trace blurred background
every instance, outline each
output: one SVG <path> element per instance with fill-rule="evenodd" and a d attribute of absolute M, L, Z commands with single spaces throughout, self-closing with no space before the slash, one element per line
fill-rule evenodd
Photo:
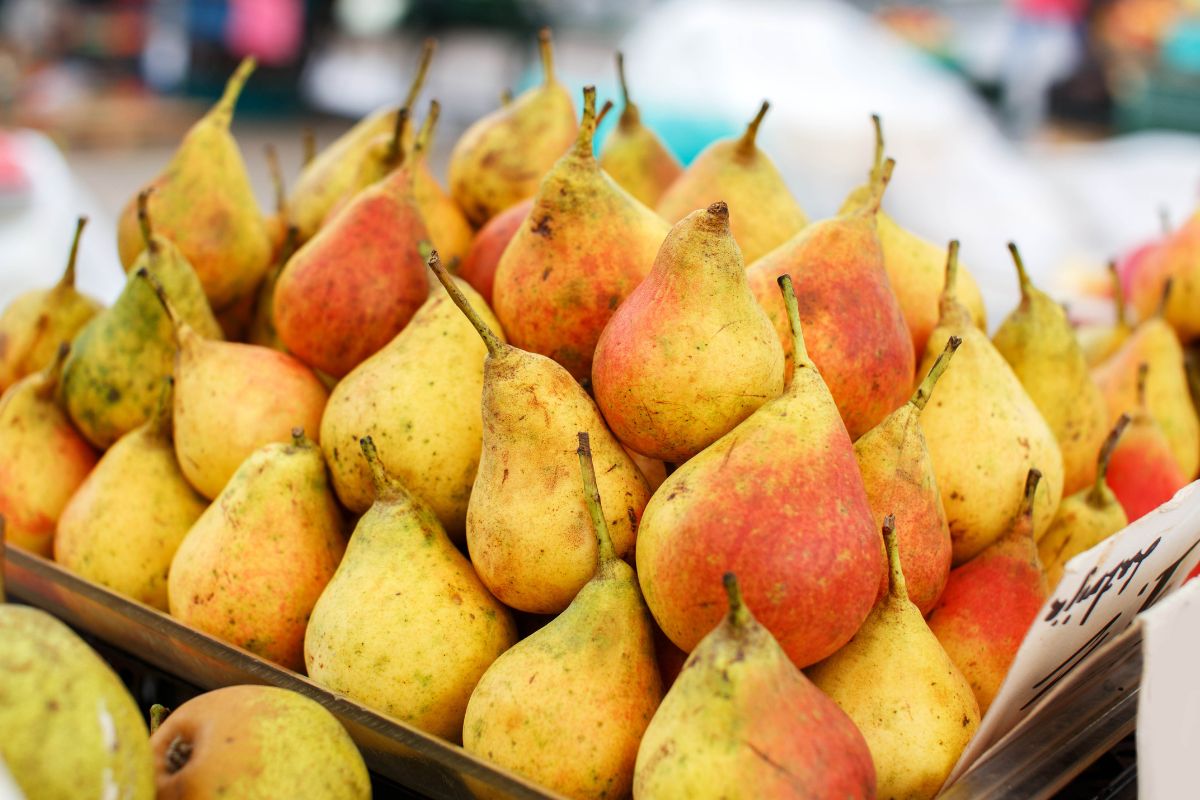
<path fill-rule="evenodd" d="M 559 77 L 574 90 L 590 83 L 620 104 L 612 53 L 624 50 L 631 92 L 647 121 L 686 163 L 711 140 L 740 131 L 765 97 L 773 103 L 759 138 L 811 218 L 834 214 L 846 193 L 865 178 L 872 156 L 871 112 L 882 114 L 890 154 L 899 162 L 885 205 L 897 220 L 933 241 L 961 238 L 964 256 L 983 285 L 994 327 L 1017 300 L 1016 283 L 1004 244 L 1017 240 L 1030 270 L 1080 318 L 1101 312 L 1085 295 L 1105 289 L 1104 261 L 1125 256 L 1195 210 L 1200 180 L 1200 2 L 1183 0 L 657 0 L 0 0 L 0 306 L 24 288 L 53 284 L 62 268 L 77 213 L 93 217 L 81 251 L 79 284 L 108 303 L 124 281 L 116 257 L 114 221 L 124 202 L 163 167 L 186 130 L 217 95 L 240 58 L 253 54 L 261 62 L 240 101 L 233 128 L 265 209 L 273 204 L 263 147 L 276 145 L 289 178 L 298 171 L 306 129 L 324 147 L 359 116 L 404 97 L 424 36 L 440 41 L 419 111 L 432 96 L 444 107 L 433 159 L 441 167 L 458 135 L 471 121 L 496 108 L 505 89 L 518 92 L 538 79 L 535 30 L 553 26 Z"/>

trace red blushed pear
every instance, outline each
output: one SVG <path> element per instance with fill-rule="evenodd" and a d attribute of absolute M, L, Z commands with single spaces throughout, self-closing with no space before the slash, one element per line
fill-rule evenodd
<path fill-rule="evenodd" d="M 413 169 L 403 164 L 385 178 L 358 194 L 352 202 L 294 254 L 279 276 L 274 295 L 274 320 L 278 335 L 287 349 L 312 367 L 339 378 L 388 343 L 399 332 L 429 295 L 429 283 L 423 253 L 429 250 L 429 236 L 413 196 Z"/>
<path fill-rule="evenodd" d="M 618 306 L 648 274 L 670 226 L 614 182 L 600 167 L 593 153 L 593 140 L 597 123 L 595 87 L 585 87 L 583 117 L 575 144 L 553 167 L 542 182 L 529 215 L 504 252 L 496 271 L 493 291 L 495 312 L 511 342 L 517 347 L 549 357 L 561 364 L 578 380 L 590 376 L 593 353 L 601 333 Z"/>
<path fill-rule="evenodd" d="M 906 587 L 909 598 L 923 615 L 930 611 L 944 588 L 951 567 L 952 545 L 948 523 L 939 492 L 927 443 L 920 426 L 920 415 L 929 400 L 935 385 L 961 343 L 961 338 L 954 336 L 949 339 L 943 352 L 908 402 L 859 439 L 853 446 L 872 510 L 881 528 L 886 517 L 894 515 L 897 543 L 905 561 Z"/>
<path fill-rule="evenodd" d="M 967 563 L 951 571 L 945 590 L 928 620 L 930 627 L 952 660 L 969 682 L 984 716 L 999 690 L 1025 636 L 1047 598 L 1048 589 L 1039 559 L 1034 532 L 1034 499 L 1041 473 L 1035 468 L 1028 473 L 1022 504 L 1007 532 Z"/>
<path fill-rule="evenodd" d="M 528 217 L 535 199 L 531 197 L 514 205 L 492 218 L 476 233 L 466 257 L 460 265 L 457 275 L 476 289 L 491 306 L 496 270 L 506 248 Z"/>
<path fill-rule="evenodd" d="M 797 276 L 799 309 L 812 359 L 831 392 L 852 439 L 856 439 L 905 402 L 912 389 L 915 360 L 912 339 L 885 270 L 875 217 L 895 163 L 889 159 L 874 180 L 872 200 L 840 216 L 811 224 L 787 242 L 752 264 L 749 270 L 750 287 L 774 323 L 787 357 L 792 358 L 787 315 L 773 284 L 783 273 Z"/>
<path fill-rule="evenodd" d="M 779 278 L 793 331 L 796 370 L 789 388 L 671 474 L 650 500 L 638 531 L 636 559 L 643 595 L 662 630 L 682 649 L 690 651 L 722 618 L 721 577 L 727 570 L 739 573 L 749 606 L 799 668 L 829 656 L 850 639 L 871 610 L 884 577 L 885 558 L 851 442 L 827 387 L 806 351 L 790 277 Z"/>
<path fill-rule="evenodd" d="M 1146 399 L 1149 365 L 1143 362 L 1138 369 L 1138 405 L 1130 412 L 1130 424 L 1110 456 L 1106 481 L 1122 507 L 1129 522 L 1135 521 L 1172 498 L 1176 492 L 1188 483 L 1172 452 L 1171 443 L 1156 420 L 1149 412 Z"/>
<path fill-rule="evenodd" d="M 1142 318 L 1150 317 L 1158 305 L 1166 283 L 1169 279 L 1174 282 L 1174 289 L 1167 300 L 1162 315 L 1174 329 L 1181 340 L 1188 342 L 1200 337 L 1200 212 L 1196 212 L 1181 226 L 1165 238 L 1162 243 L 1146 254 L 1129 277 L 1128 288 L 1129 300 Z"/>

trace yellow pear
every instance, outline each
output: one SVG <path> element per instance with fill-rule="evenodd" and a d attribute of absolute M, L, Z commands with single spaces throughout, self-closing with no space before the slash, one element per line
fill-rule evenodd
<path fill-rule="evenodd" d="M 1111 282 L 1114 308 L 1114 322 L 1110 325 L 1090 325 L 1077 328 L 1076 333 L 1089 368 L 1093 368 L 1109 358 L 1131 335 L 1133 327 L 1129 324 L 1123 285 L 1115 262 L 1110 261 L 1107 267 Z"/>
<path fill-rule="evenodd" d="M 1020 304 L 1001 324 L 993 336 L 993 344 L 1009 364 L 1056 437 L 1062 454 L 1064 477 L 1063 494 L 1071 494 L 1091 483 L 1095 476 L 1096 456 L 1107 432 L 1107 411 L 1103 395 L 1093 380 L 1073 329 L 1062 306 L 1032 284 L 1015 243 L 1008 245 L 1018 273 L 1021 295 Z"/>
<path fill-rule="evenodd" d="M 340 565 L 313 610 L 305 635 L 305 661 L 309 676 L 317 682 L 442 738 L 459 742 L 467 701 L 486 668 L 517 641 L 517 630 L 508 610 L 487 591 L 467 560 L 451 543 L 431 509 L 387 472 L 369 436 L 362 439 L 361 450 L 374 478 L 376 501 L 358 523 Z"/>
<path fill-rule="evenodd" d="M 459 544 L 465 540 L 467 508 L 480 457 L 483 425 L 480 410 L 486 345 L 439 284 L 408 325 L 384 348 L 351 371 L 335 386 L 321 419 L 320 441 L 334 486 L 343 504 L 354 513 L 365 512 L 376 497 L 372 475 L 357 440 L 367 435 L 386 447 L 380 457 L 384 467 L 434 511 L 449 537 Z M 499 324 L 481 297 L 463 281 L 455 280 L 460 291 L 500 341 L 505 341 Z"/>
<path fill-rule="evenodd" d="M 730 222 L 734 238 L 742 250 L 746 266 L 788 240 L 807 224 L 807 217 L 792 195 L 771 159 L 756 146 L 758 128 L 770 105 L 765 100 L 741 137 L 725 139 L 713 143 L 696 157 L 682 174 L 661 196 L 656 207 L 657 212 L 671 223 L 677 222 L 693 211 L 724 200 L 730 208 Z"/>
<path fill-rule="evenodd" d="M 150 421 L 121 438 L 108 450 L 69 501 L 58 522 L 54 543 L 54 559 L 72 572 L 134 599 L 164 611 L 168 610 L 167 581 L 169 566 L 180 543 L 208 503 L 190 487 L 176 460 L 171 427 L 172 402 L 169 386 Z"/>
<path fill-rule="evenodd" d="M 951 660 L 922 617 L 920 610 L 909 600 L 892 516 L 887 516 L 882 527 L 890 564 L 890 587 L 850 642 L 828 659 L 808 669 L 806 675 L 852 719 L 865 738 L 876 766 L 878 797 L 917 800 L 929 800 L 936 795 L 978 727 L 981 713 L 970 684 Z"/>
<path fill-rule="evenodd" d="M 255 300 L 254 312 L 247 329 L 246 338 L 247 343 L 286 352 L 285 348 L 274 325 L 274 291 L 279 275 L 297 248 L 299 232 L 297 226 L 291 225 L 287 229 L 276 260 L 260 285 Z"/>
<path fill-rule="evenodd" d="M 474 234 L 473 229 L 458 205 L 442 188 L 433 174 L 426 157 L 418 160 L 413 188 L 414 198 L 434 247 L 455 273 L 468 254 Z M 435 100 L 430 102 L 430 108 L 414 146 L 428 156 L 432 148 L 432 140 L 440 112 L 440 104 Z"/>
<path fill-rule="evenodd" d="M 623 53 L 617 52 L 616 61 L 624 106 L 616 127 L 604 142 L 599 161 L 601 167 L 613 180 L 644 205 L 653 208 L 666 190 L 684 172 L 681 164 L 653 131 L 642 123 L 638 106 L 631 101 L 626 81 Z"/>
<path fill-rule="evenodd" d="M 967 561 L 1005 533 L 1022 502 L 1022 487 L 1028 471 L 1036 466 L 1045 477 L 1039 484 L 1033 512 L 1036 530 L 1048 527 L 1062 498 L 1063 464 L 1060 448 L 1047 423 L 1013 371 L 985 334 L 975 327 L 965 307 L 957 300 L 958 243 L 951 241 L 938 325 L 927 340 L 925 355 L 917 374 L 919 379 L 928 373 L 952 335 L 963 340 L 954 358 L 954 366 L 940 379 L 938 391 L 921 413 L 921 426 L 928 444 L 951 535 L 955 565 Z"/>
<path fill-rule="evenodd" d="M 639 742 L 663 695 L 655 652 L 652 621 L 632 568 L 618 557 L 608 533 L 586 431 L 578 433 L 578 450 L 584 499 L 593 526 L 598 555 L 593 575 L 563 613 L 499 657 L 483 675 L 467 706 L 462 738 L 466 750 L 571 798 L 620 798 L 630 791 Z"/>

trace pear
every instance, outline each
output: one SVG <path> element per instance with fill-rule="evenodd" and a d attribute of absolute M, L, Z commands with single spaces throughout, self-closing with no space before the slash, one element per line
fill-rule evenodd
<path fill-rule="evenodd" d="M 1169 500 L 1189 482 L 1177 463 L 1172 442 L 1149 409 L 1148 396 L 1150 381 L 1149 363 L 1139 365 L 1137 385 L 1137 405 L 1130 409 L 1130 422 L 1128 431 L 1111 454 L 1106 478 L 1108 485 L 1119 502 L 1129 522 L 1135 521 Z"/>
<path fill-rule="evenodd" d="M 645 205 L 653 208 L 667 189 L 684 172 L 681 164 L 653 131 L 642 123 L 638 106 L 631 101 L 626 80 L 623 53 L 616 52 L 616 63 L 624 106 L 617 126 L 604 142 L 600 157 L 600 167 L 631 195 Z"/>
<path fill-rule="evenodd" d="M 662 461 L 644 456 L 623 445 L 624 448 L 648 484 L 651 494 L 666 480 L 666 464 Z"/>
<path fill-rule="evenodd" d="M 555 359 L 578 380 L 589 376 L 593 354 L 600 334 L 618 306 L 648 274 L 670 226 L 613 182 L 600 168 L 593 153 L 593 138 L 597 124 L 595 88 L 584 88 L 584 110 L 578 138 L 570 151 L 558 160 L 542 182 L 527 220 L 512 238 L 496 269 L 493 292 L 495 313 L 515 346 Z"/>
<path fill-rule="evenodd" d="M 255 297 L 254 312 L 246 332 L 246 341 L 250 344 L 266 347 L 282 352 L 286 351 L 274 324 L 274 299 L 275 287 L 280 273 L 297 248 L 299 236 L 299 229 L 295 225 L 289 226 L 275 262 L 261 284 Z"/>
<path fill-rule="evenodd" d="M 779 396 L 784 387 L 784 356 L 772 324 L 749 289 L 740 250 L 730 234 L 727 204 L 719 202 L 689 215 L 674 226 L 661 247 L 650 274 L 619 307 L 599 339 L 592 368 L 592 383 L 596 400 L 606 420 L 622 443 L 643 454 L 672 463 L 683 463 L 736 426 L 766 401 Z"/>
<path fill-rule="evenodd" d="M 874 214 L 886 272 L 913 340 L 914 353 L 924 353 L 929 335 L 938 324 L 940 296 L 943 290 L 945 250 L 902 227 L 881 208 Z M 872 115 L 875 132 L 875 162 L 868 182 L 851 193 L 844 202 L 840 213 L 849 213 L 871 202 L 873 184 L 884 165 L 884 143 L 880 116 Z M 987 330 L 986 311 L 978 285 L 965 265 L 961 265 L 958 292 L 960 302 L 966 307 L 973 322 L 982 332 Z"/>
<path fill-rule="evenodd" d="M 254 58 L 244 59 L 227 84 L 222 98 L 190 130 L 163 172 L 149 185 L 155 189 L 151 198 L 156 226 L 163 235 L 172 240 L 196 272 L 214 309 L 222 310 L 253 291 L 269 267 L 272 255 L 272 244 L 237 145 L 229 130 L 237 99 L 255 66 Z M 141 192 L 124 207 L 118 223 L 118 251 L 127 273 L 136 270 L 139 255 L 147 245 L 139 228 L 143 198 Z"/>
<path fill-rule="evenodd" d="M 951 571 L 946 587 L 937 605 L 928 618 L 929 626 L 947 653 L 969 682 L 977 700 L 981 714 L 985 714 L 998 692 L 1024 638 L 1047 598 L 1047 585 L 1038 556 L 1036 537 L 1035 494 L 1043 475 L 1035 468 L 1029 470 L 1021 504 L 1005 532 L 971 560 Z"/>
<path fill-rule="evenodd" d="M 797 669 L 766 627 L 760 624 L 751 612 L 731 572 L 724 575 L 728 611 L 718 625 L 698 644 L 649 725 L 638 750 L 633 791 L 635 800 L 731 798 L 875 798 L 876 777 L 867 743 L 850 718 Z"/>
<path fill-rule="evenodd" d="M 81 433 L 95 446 L 104 449 L 151 417 L 161 394 L 162 381 L 173 373 L 175 346 L 171 323 L 148 282 L 131 275 L 113 306 L 94 317 L 77 335 L 65 366 L 59 391 L 62 404 Z M 172 242 L 151 229 L 148 207 L 149 190 L 139 195 L 139 216 L 146 247 L 137 258 L 137 270 L 144 268 L 162 284 L 178 314 L 201 336 L 219 340 L 222 335 L 194 270 Z"/>
<path fill-rule="evenodd" d="M 276 263 L 291 226 L 289 222 L 288 203 L 285 181 L 275 146 L 269 143 L 263 148 L 274 194 L 274 212 L 266 217 L 265 222 L 272 245 L 272 267 Z M 261 292 L 257 290 L 251 295 L 257 297 Z"/>
<path fill-rule="evenodd" d="M 478 332 L 488 351 L 484 366 L 482 401 L 482 451 L 467 510 L 466 537 L 472 562 L 488 590 L 508 606 L 533 613 L 548 614 L 563 611 L 595 572 L 596 544 L 578 483 L 565 477 L 571 474 L 574 451 L 561 443 L 575 431 L 589 432 L 599 473 L 602 496 L 606 497 L 605 514 L 617 554 L 624 558 L 633 551 L 638 522 L 651 493 L 643 475 L 605 424 L 594 402 L 565 369 L 549 359 L 503 343 L 459 291 L 434 252 L 428 262 L 452 299 Z"/>
<path fill-rule="evenodd" d="M 176 312 L 161 286 L 148 272 L 141 270 L 136 274 L 150 282 L 173 326 L 178 347 L 175 365 L 174 420 L 176 452 L 184 475 L 192 486 L 207 499 L 215 499 L 246 458 L 269 442 L 288 442 L 295 427 L 316 431 L 329 393 L 308 367 L 290 355 L 261 346 L 204 339 Z"/>
<path fill-rule="evenodd" d="M 912 389 L 915 356 L 908 330 L 885 271 L 874 216 L 890 178 L 893 162 L 888 161 L 874 183 L 873 202 L 855 211 L 812 224 L 749 267 L 750 287 L 772 321 L 790 359 L 790 336 L 786 313 L 774 282 L 783 274 L 793 274 L 798 282 L 798 304 L 812 358 L 832 394 L 852 439 L 858 438 L 906 401 Z"/>
<path fill-rule="evenodd" d="M 0 516 L 7 519 L 7 536 L 13 544 L 40 555 L 50 556 L 56 522 L 70 498 L 96 464 L 97 456 L 86 440 L 76 430 L 54 399 L 68 345 L 62 344 L 55 360 L 42 371 L 21 379 L 0 396 Z"/>
<path fill-rule="evenodd" d="M 496 269 L 506 248 L 528 217 L 533 205 L 534 198 L 530 197 L 501 212 L 484 224 L 475 235 L 470 248 L 458 271 L 458 276 L 470 284 L 490 305 L 493 301 L 493 291 Z"/>
<path fill-rule="evenodd" d="M 848 641 L 871 610 L 884 577 L 883 549 L 849 437 L 827 387 L 806 351 L 789 276 L 779 279 L 792 325 L 797 366 L 791 383 L 780 397 L 767 402 L 734 429 L 675 470 L 657 490 L 646 507 L 638 533 L 636 562 L 643 593 L 658 624 L 677 646 L 688 652 L 721 621 L 722 605 L 718 588 L 725 570 L 739 573 L 748 599 L 760 619 L 799 668 L 829 656 Z"/>
<path fill-rule="evenodd" d="M 316 701 L 294 691 L 271 686 L 245 685 L 223 687 L 190 699 L 173 712 L 151 736 L 158 798 L 196 798 L 235 797 L 241 800 L 272 800 L 289 797 L 309 797 L 324 800 L 370 800 L 371 792 L 370 776 L 356 745 L 334 715 Z"/>
<path fill-rule="evenodd" d="M 59 518 L 54 541 L 54 559 L 66 569 L 121 594 L 164 611 L 168 609 L 167 574 L 178 545 L 208 505 L 189 485 L 177 463 L 172 438 L 172 396 L 169 379 L 154 417 L 119 440 L 106 453 L 71 498 Z"/>
<path fill-rule="evenodd" d="M 314 605 L 333 575 L 345 548 L 341 516 L 328 482 L 319 447 L 296 428 L 291 444 L 269 443 L 248 457 L 218 496 L 187 533 L 172 562 L 168 580 L 169 612 L 183 623 L 294 670 L 302 669 L 305 626 Z"/>
<path fill-rule="evenodd" d="M 579 432 L 578 445 L 584 503 L 591 520 L 598 553 L 593 575 L 559 616 L 500 656 L 485 672 L 470 697 L 463 727 L 464 749 L 573 799 L 626 797 L 631 786 L 638 744 L 663 695 L 655 653 L 652 622 L 631 567 L 619 558 L 609 535 L 597 483 L 587 432 Z"/>
<path fill-rule="evenodd" d="M 575 112 L 569 91 L 554 77 L 550 30 L 544 27 L 539 33 L 539 44 L 543 73 L 543 83 L 526 91 L 509 103 L 474 123 L 461 135 L 451 154 L 448 169 L 450 194 L 472 224 L 478 227 L 509 207 L 535 193 L 543 177 L 576 138 Z"/>
<path fill-rule="evenodd" d="M 81 216 L 78 220 L 65 271 L 56 285 L 48 290 L 34 290 L 16 297 L 0 315 L 0 393 L 17 381 L 48 366 L 54 359 L 60 344 L 72 340 L 80 328 L 99 312 L 103 306 L 75 289 L 76 261 L 80 239 L 88 218 Z"/>
<path fill-rule="evenodd" d="M 1008 245 L 1018 272 L 1021 295 L 1021 303 L 1001 324 L 993 336 L 994 347 L 1010 365 L 1057 439 L 1062 455 L 1064 475 L 1063 494 L 1072 494 L 1094 482 L 1097 453 L 1107 433 L 1108 416 L 1104 398 L 1090 374 L 1085 358 L 1062 306 L 1032 284 L 1015 243 Z"/>
<path fill-rule="evenodd" d="M 1133 327 L 1129 322 L 1122 282 L 1115 261 L 1110 261 L 1107 267 L 1111 282 L 1114 307 L 1114 321 L 1112 325 L 1096 325 L 1077 328 L 1076 333 L 1089 368 L 1094 368 L 1114 354 L 1133 332 Z"/>
<path fill-rule="evenodd" d="M 112 798 L 122 800 L 151 800 L 155 797 L 153 763 L 145 724 L 135 702 L 116 673 L 66 625 L 40 609 L 0 603 L 0 732 L 0 760 L 20 788 L 21 796 L 39 800 L 76 800 L 84 798 Z"/>
<path fill-rule="evenodd" d="M 1173 282 L 1168 281 L 1164 288 L 1158 313 L 1142 321 L 1113 355 L 1093 370 L 1093 375 L 1106 401 L 1110 421 L 1115 421 L 1121 414 L 1137 407 L 1137 377 L 1140 365 L 1146 362 L 1150 367 L 1145 391 L 1147 408 L 1165 434 L 1185 481 L 1192 480 L 1200 469 L 1200 418 L 1189 396 L 1183 349 L 1177 335 L 1164 316 L 1174 292 Z"/>
<path fill-rule="evenodd" d="M 1159 305 L 1167 282 L 1172 281 L 1175 289 L 1163 300 L 1161 315 L 1184 343 L 1200 338 L 1200 236 L 1200 211 L 1196 211 L 1181 227 L 1167 235 L 1164 241 L 1147 254 L 1138 268 L 1130 277 L 1128 289 L 1129 299 L 1141 319 L 1148 319 Z"/>
<path fill-rule="evenodd" d="M 327 226 L 365 189 L 374 185 L 385 178 L 407 160 L 411 160 L 414 151 L 405 144 L 406 140 L 412 140 L 412 115 L 408 107 L 402 107 L 394 114 L 395 126 L 389 134 L 375 137 L 364 150 L 354 178 L 347 190 L 330 208 L 322 222 L 322 227 Z"/>
<path fill-rule="evenodd" d="M 1123 414 L 1108 435 L 1099 452 L 1093 485 L 1064 498 L 1052 523 L 1038 543 L 1039 558 L 1049 587 L 1056 587 L 1060 582 L 1066 563 L 1076 555 L 1090 549 L 1127 526 L 1129 519 L 1106 479 L 1110 460 L 1121 436 L 1131 419 L 1130 415 Z"/>
<path fill-rule="evenodd" d="M 310 679 L 421 729 L 455 742 L 460 738 L 467 701 L 484 671 L 517 641 L 517 630 L 508 610 L 487 591 L 465 557 L 451 543 L 431 509 L 387 472 L 369 435 L 361 440 L 361 450 L 374 478 L 376 500 L 358 523 L 339 567 L 314 608 L 305 633 L 304 657 Z"/>
<path fill-rule="evenodd" d="M 807 677 L 848 715 L 867 741 L 876 770 L 878 796 L 889 798 L 931 799 L 936 795 L 978 727 L 981 715 L 970 685 L 946 653 L 910 599 L 902 568 L 899 537 L 890 514 L 881 525 L 890 563 L 890 587 L 850 642 L 834 655 L 807 670 Z"/>
<path fill-rule="evenodd" d="M 886 517 L 893 516 L 898 520 L 897 542 L 907 564 L 905 583 L 910 601 L 924 614 L 931 610 L 944 588 L 950 569 L 952 553 L 951 537 L 926 440 L 920 425 L 920 415 L 930 399 L 935 386 L 962 341 L 958 336 L 951 336 L 940 356 L 908 402 L 855 442 L 854 451 L 876 522 L 882 526 Z"/>
<path fill-rule="evenodd" d="M 756 136 L 770 104 L 764 100 L 758 112 L 741 137 L 724 139 L 709 145 L 666 190 L 659 199 L 656 208 L 660 216 L 675 223 L 694 210 L 720 200 L 726 201 L 731 209 L 731 229 L 748 265 L 793 237 L 809 220 L 788 189 L 780 173 L 770 158 L 757 147 Z"/>
<path fill-rule="evenodd" d="M 408 109 L 413 108 L 421 89 L 437 43 L 432 39 L 425 39 L 417 70 L 405 101 L 401 106 L 381 109 L 363 119 L 313 158 L 307 161 L 288 198 L 289 223 L 299 228 L 299 242 L 303 243 L 315 235 L 333 206 L 357 188 L 357 179 L 361 164 L 380 136 L 386 135 L 397 129 L 396 120 L 400 108 Z"/>
<path fill-rule="evenodd" d="M 413 196 L 413 171 L 411 163 L 402 163 L 387 176 L 356 195 L 350 203 L 293 255 L 277 279 L 274 297 L 274 321 L 280 339 L 291 353 L 316 369 L 339 378 L 387 344 L 405 326 L 430 293 L 424 255 L 429 249 L 429 235 Z"/>
<path fill-rule="evenodd" d="M 956 354 L 953 368 L 942 377 L 937 395 L 922 411 L 920 421 L 929 449 L 952 540 L 954 564 L 963 564 L 1005 533 L 1022 502 L 1021 485 L 1030 468 L 1036 466 L 1043 475 L 1034 511 L 1036 529 L 1045 530 L 1052 520 L 1062 497 L 1063 476 L 1062 457 L 1056 438 L 1015 373 L 985 335 L 974 326 L 964 306 L 957 299 L 958 242 L 950 242 L 939 325 L 929 337 L 918 377 L 928 374 L 950 336 L 958 336 L 963 341 Z"/>
<path fill-rule="evenodd" d="M 480 406 L 484 383 L 483 364 L 488 351 L 481 338 L 439 284 L 412 320 L 388 345 L 354 369 L 335 386 L 321 420 L 320 440 L 334 486 L 343 504 L 354 513 L 366 512 L 376 497 L 373 476 L 357 442 L 366 435 L 386 446 L 381 455 L 382 465 L 434 511 L 449 537 L 460 545 L 465 539 L 467 508 L 481 453 L 483 425 Z M 504 341 L 499 325 L 479 295 L 459 281 L 459 289 L 499 341 Z"/>
<path fill-rule="evenodd" d="M 413 190 L 415 201 L 425 223 L 433 246 L 454 271 L 466 257 L 471 245 L 474 233 L 473 228 L 457 204 L 442 188 L 430 169 L 427 157 L 418 160 Z M 418 135 L 416 146 L 427 154 L 432 151 L 432 140 L 440 112 L 440 104 L 435 100 L 430 103 L 429 112 Z"/>

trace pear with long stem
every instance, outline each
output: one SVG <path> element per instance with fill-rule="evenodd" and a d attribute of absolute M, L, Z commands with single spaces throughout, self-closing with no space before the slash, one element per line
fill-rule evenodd
<path fill-rule="evenodd" d="M 634 197 L 652 209 L 666 190 L 684 172 L 681 164 L 654 132 L 642 122 L 639 108 L 630 98 L 625 72 L 624 55 L 620 52 L 616 52 L 616 64 L 624 106 L 617 126 L 605 141 L 601 150 L 600 165 L 613 179 Z"/>
<path fill-rule="evenodd" d="M 1134 327 L 1129 323 L 1123 286 L 1116 262 L 1110 260 L 1107 265 L 1107 271 L 1110 279 L 1114 313 L 1113 323 L 1109 325 L 1093 325 L 1077 328 L 1076 333 L 1089 367 L 1093 368 L 1109 358 L 1129 337 Z"/>

